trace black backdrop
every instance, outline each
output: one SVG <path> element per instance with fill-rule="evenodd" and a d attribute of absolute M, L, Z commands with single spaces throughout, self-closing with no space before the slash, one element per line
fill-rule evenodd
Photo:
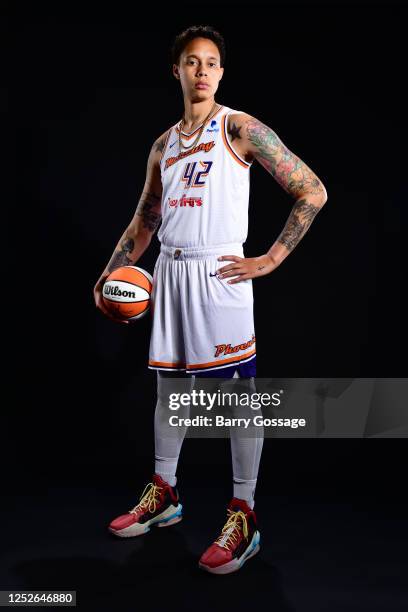
<path fill-rule="evenodd" d="M 406 360 L 402 358 L 404 322 L 405 169 L 400 153 L 402 123 L 401 88 L 405 9 L 399 4 L 214 3 L 161 7 L 61 2 L 56 5 L 21 4 L 13 22 L 12 56 L 16 67 L 12 98 L 17 114 L 17 161 L 18 185 L 17 220 L 11 231 L 13 252 L 24 265 L 24 291 L 30 298 L 21 316 L 9 323 L 14 364 L 13 386 L 7 408 L 7 481 L 11 491 L 42 481 L 44 487 L 58 479 L 130 483 L 138 489 L 153 468 L 153 418 L 155 373 L 146 369 L 150 324 L 148 316 L 133 326 L 115 325 L 94 308 L 92 288 L 136 208 L 144 181 L 148 153 L 155 138 L 182 116 L 182 97 L 179 83 L 172 77 L 169 48 L 176 33 L 194 23 L 210 23 L 225 35 L 227 46 L 225 73 L 215 100 L 250 113 L 274 129 L 289 148 L 314 169 L 327 188 L 328 201 L 299 245 L 274 273 L 254 281 L 258 376 L 341 377 L 404 377 Z M 399 483 L 401 441 L 384 441 L 386 454 L 358 440 L 266 442 L 258 487 L 260 491 L 306 480 L 313 488 L 316 474 L 331 474 L 331 483 Z M 251 171 L 250 227 L 245 249 L 247 256 L 262 255 L 278 236 L 290 212 L 291 200 L 267 172 L 255 162 Z M 212 481 L 230 483 L 230 459 L 225 441 L 187 440 L 180 463 L 187 479 L 199 474 L 209 495 Z M 137 264 L 151 271 L 160 248 L 156 238 Z"/>
<path fill-rule="evenodd" d="M 147 157 L 153 140 L 182 115 L 182 97 L 179 83 L 172 77 L 169 48 L 174 36 L 188 24 L 209 22 L 223 32 L 227 42 L 226 72 L 215 99 L 252 114 L 273 128 L 285 143 L 315 170 L 328 189 L 328 202 L 300 244 L 274 273 L 254 281 L 255 309 L 259 376 L 342 377 L 403 376 L 406 367 L 397 350 L 404 322 L 402 301 L 404 228 L 403 166 L 399 167 L 398 148 L 402 103 L 400 95 L 403 7 L 363 5 L 253 5 L 249 18 L 243 5 L 208 5 L 206 14 L 197 9 L 140 13 L 93 5 L 74 9 L 67 4 L 35 10 L 27 5 L 18 14 L 13 52 L 17 69 L 16 103 L 18 114 L 18 226 L 23 230 L 14 247 L 29 264 L 24 283 L 30 298 L 29 312 L 19 319 L 17 333 L 22 331 L 21 366 L 29 401 L 42 407 L 33 418 L 66 419 L 73 434 L 79 417 L 104 429 L 107 418 L 112 420 L 127 391 L 133 394 L 137 411 L 151 411 L 151 392 L 155 374 L 146 368 L 150 323 L 148 316 L 132 327 L 114 325 L 94 309 L 92 288 L 136 208 L 144 182 Z M 251 170 L 250 227 L 245 249 L 248 257 L 264 253 L 278 236 L 290 212 L 291 199 L 257 162 Z M 156 237 L 138 264 L 152 271 L 159 247 Z"/>

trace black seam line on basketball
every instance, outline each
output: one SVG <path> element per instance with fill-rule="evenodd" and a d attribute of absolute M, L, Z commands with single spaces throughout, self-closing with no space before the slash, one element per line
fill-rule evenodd
<path fill-rule="evenodd" d="M 128 318 L 130 319 L 134 317 L 138 316 L 138 317 L 143 313 L 149 308 L 149 302 L 147 302 L 144 308 L 140 312 L 135 314 L 136 315 L 132 315 Z M 134 302 L 129 303 L 131 304 Z M 124 304 L 126 304 L 125 302 Z"/>
<path fill-rule="evenodd" d="M 125 320 L 131 320 L 136 317 L 139 318 L 149 307 L 149 303 L 147 303 L 145 307 L 138 313 L 131 315 L 122 315 L 122 319 Z M 114 302 L 112 303 L 121 304 L 133 304 L 133 302 L 128 303 L 118 302 Z"/>
<path fill-rule="evenodd" d="M 122 318 L 125 320 L 130 320 L 136 317 L 140 318 L 139 317 L 149 308 L 149 303 L 147 303 L 143 309 L 139 312 L 132 315 L 133 314 L 128 315 L 120 313 L 118 314 L 122 314 Z M 117 304 L 133 304 L 133 302 L 129 303 L 125 303 L 115 302 Z"/>
<path fill-rule="evenodd" d="M 144 313 L 149 307 L 149 303 L 147 303 L 145 307 L 141 311 L 136 313 L 136 314 L 128 316 L 129 315 L 122 315 L 122 317 L 125 321 L 131 319 L 132 319 L 135 317 L 140 317 L 140 315 Z M 111 302 L 114 304 L 134 304 L 137 302 Z"/>
<path fill-rule="evenodd" d="M 121 282 L 135 286 L 145 290 L 148 291 L 148 290 L 133 282 L 123 279 L 113 279 L 110 281 L 106 281 L 109 282 Z M 152 284 L 147 277 L 145 277 L 148 281 L 151 287 L 152 287 Z"/>
<path fill-rule="evenodd" d="M 221 364 L 217 366 L 211 366 L 210 368 L 211 370 L 216 369 L 226 368 L 229 367 L 233 367 L 238 364 L 245 360 L 249 360 L 256 356 L 256 351 L 254 354 L 246 358 L 242 358 L 229 364 L 223 365 Z M 188 371 L 193 371 L 197 372 L 206 371 L 206 368 L 196 369 L 198 368 L 188 368 Z"/>
<path fill-rule="evenodd" d="M 137 300 L 129 302 L 123 302 L 115 300 L 113 300 L 108 297 L 104 295 L 103 296 L 105 300 L 106 298 L 106 300 L 116 304 L 132 304 L 144 302 L 150 300 L 150 298 L 144 298 L 140 300 Z"/>

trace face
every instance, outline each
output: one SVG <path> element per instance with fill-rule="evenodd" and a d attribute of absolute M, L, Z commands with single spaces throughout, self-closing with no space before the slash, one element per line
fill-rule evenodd
<path fill-rule="evenodd" d="M 217 46 L 212 40 L 204 38 L 196 38 L 189 42 L 180 56 L 179 65 L 173 64 L 173 74 L 181 83 L 183 93 L 191 99 L 196 101 L 209 99 L 214 96 L 218 88 L 219 82 L 223 75 L 224 69 L 220 65 L 220 54 Z"/>

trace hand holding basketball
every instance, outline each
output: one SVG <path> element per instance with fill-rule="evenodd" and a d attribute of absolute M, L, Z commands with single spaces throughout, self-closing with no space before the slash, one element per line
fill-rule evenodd
<path fill-rule="evenodd" d="M 105 305 L 104 301 L 102 297 L 103 286 L 106 280 L 109 276 L 109 273 L 104 273 L 98 280 L 94 287 L 93 291 L 95 304 L 98 309 L 106 316 L 115 322 L 128 324 L 129 321 L 119 318 L 112 313 Z"/>
<path fill-rule="evenodd" d="M 118 322 L 122 322 L 127 323 L 143 317 L 148 311 L 150 307 L 150 296 L 152 289 L 153 280 L 150 274 L 141 268 L 134 266 L 122 266 L 113 271 L 111 274 L 102 276 L 95 287 L 94 291 L 96 305 L 110 318 Z"/>

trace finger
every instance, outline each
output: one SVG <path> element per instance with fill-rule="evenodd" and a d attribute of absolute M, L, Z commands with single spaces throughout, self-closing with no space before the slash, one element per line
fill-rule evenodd
<path fill-rule="evenodd" d="M 129 320 L 125 317 L 122 317 L 118 311 L 116 309 L 112 311 L 109 311 L 109 309 L 107 309 L 113 320 L 118 323 L 122 323 L 129 324 Z M 106 306 L 105 304 L 105 308 L 107 308 Z"/>
<path fill-rule="evenodd" d="M 118 323 L 123 323 L 128 324 L 129 322 L 128 320 L 123 318 L 119 316 L 114 312 L 106 311 L 108 312 L 108 316 L 114 321 Z"/>
<path fill-rule="evenodd" d="M 238 270 L 232 270 L 230 271 L 225 273 L 219 276 L 223 279 L 231 277 L 236 276 L 239 274 L 245 274 L 245 270 L 242 270 L 241 272 Z"/>
<path fill-rule="evenodd" d="M 250 274 L 243 274 L 243 275 L 236 279 L 230 280 L 229 279 L 228 284 L 233 284 L 238 283 L 245 280 L 252 278 L 252 275 Z"/>
<path fill-rule="evenodd" d="M 99 300 L 98 301 L 96 305 L 106 316 L 111 316 L 111 313 L 107 308 L 104 303 L 102 299 L 101 299 Z"/>
<path fill-rule="evenodd" d="M 233 261 L 238 262 L 242 260 L 242 258 L 234 255 L 226 255 L 218 257 L 218 261 L 226 261 L 230 260 Z"/>
<path fill-rule="evenodd" d="M 114 316 L 108 311 L 103 311 L 106 316 L 113 321 L 117 323 L 123 323 L 128 324 L 129 322 L 129 321 L 118 318 L 117 318 Z"/>
<path fill-rule="evenodd" d="M 98 307 L 102 312 L 102 313 L 110 319 L 115 322 L 129 324 L 129 321 L 120 318 L 111 313 L 111 311 L 107 309 L 102 300 L 99 303 Z"/>
<path fill-rule="evenodd" d="M 103 287 L 107 278 L 107 275 L 97 282 L 97 283 L 94 287 L 93 291 L 95 292 L 93 293 L 102 293 L 103 291 Z"/>
<path fill-rule="evenodd" d="M 240 264 L 236 263 L 232 264 L 230 264 L 221 268 L 218 271 L 217 269 L 217 274 L 223 274 L 223 273 L 231 270 L 240 268 L 241 267 Z"/>

